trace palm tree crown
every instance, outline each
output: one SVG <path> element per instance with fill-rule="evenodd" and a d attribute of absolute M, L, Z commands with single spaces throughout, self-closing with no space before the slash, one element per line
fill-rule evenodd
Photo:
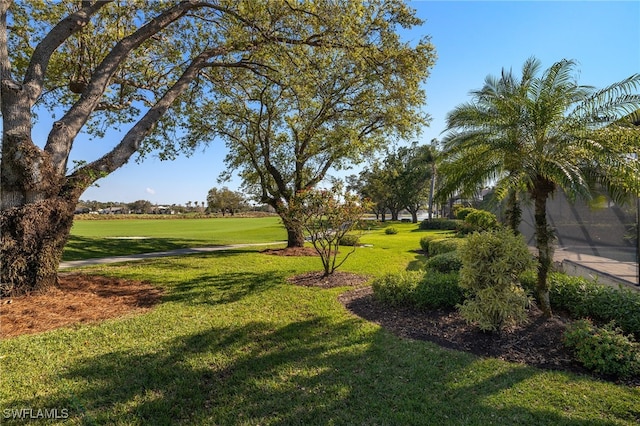
<path fill-rule="evenodd" d="M 546 218 L 546 200 L 556 189 L 561 188 L 572 198 L 577 196 L 589 198 L 596 183 L 605 186 L 613 197 L 620 199 L 629 194 L 636 194 L 640 191 L 639 166 L 628 154 L 640 151 L 640 130 L 630 125 L 624 119 L 640 109 L 640 95 L 636 92 L 640 84 L 640 74 L 635 75 L 602 89 L 579 85 L 574 78 L 575 61 L 561 59 L 540 75 L 540 61 L 531 57 L 523 66 L 520 80 L 510 71 L 503 70 L 499 78 L 488 76 L 482 89 L 471 92 L 473 100 L 457 107 L 447 115 L 447 134 L 443 138 L 445 159 L 441 169 L 444 179 L 443 190 L 448 193 L 458 192 L 470 193 L 491 182 L 495 182 L 498 199 L 508 198 L 509 206 L 519 212 L 518 194 L 527 193 L 535 203 L 536 231 L 536 243 L 539 253 L 538 298 L 544 311 L 550 315 L 546 277 L 552 258 L 552 233 L 548 228 Z M 519 214 L 509 223 L 515 230 L 519 222 Z"/>

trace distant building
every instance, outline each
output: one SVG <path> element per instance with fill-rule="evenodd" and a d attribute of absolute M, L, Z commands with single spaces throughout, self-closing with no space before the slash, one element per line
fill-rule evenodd
<path fill-rule="evenodd" d="M 110 208 L 101 209 L 97 212 L 100 214 L 126 214 L 129 212 L 126 208 L 122 207 L 108 207 Z"/>

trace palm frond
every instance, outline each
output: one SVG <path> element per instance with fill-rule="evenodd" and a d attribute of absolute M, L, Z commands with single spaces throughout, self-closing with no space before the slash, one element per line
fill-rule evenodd
<path fill-rule="evenodd" d="M 637 91 L 640 87 L 640 74 L 633 74 L 627 78 L 596 91 L 592 93 L 576 106 L 569 116 L 580 119 L 589 119 L 607 124 L 616 121 L 624 115 L 633 113 L 637 110 L 640 103 L 640 96 Z"/>

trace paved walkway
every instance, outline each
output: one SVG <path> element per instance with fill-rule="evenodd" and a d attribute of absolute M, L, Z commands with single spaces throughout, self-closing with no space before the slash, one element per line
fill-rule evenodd
<path fill-rule="evenodd" d="M 221 246 L 194 248 L 185 248 L 168 251 L 136 254 L 81 260 L 61 262 L 58 269 L 63 269 L 86 266 L 136 261 L 140 261 L 146 259 L 162 257 L 178 256 L 236 249 L 246 247 L 267 246 L 287 243 L 285 241 L 279 242 L 262 243 L 250 244 L 240 244 Z"/>
<path fill-rule="evenodd" d="M 561 264 L 565 272 L 571 275 L 576 275 L 595 278 L 597 276 L 600 281 L 606 284 L 622 284 L 626 286 L 640 290 L 638 283 L 638 264 L 634 262 L 623 262 L 607 258 L 577 253 L 568 251 L 561 249 L 557 249 L 554 254 L 554 261 Z"/>

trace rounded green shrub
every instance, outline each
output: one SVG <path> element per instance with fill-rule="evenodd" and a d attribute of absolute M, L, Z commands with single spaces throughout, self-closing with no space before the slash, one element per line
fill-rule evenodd
<path fill-rule="evenodd" d="M 372 283 L 372 288 L 375 298 L 380 301 L 388 304 L 394 306 L 409 302 L 411 300 L 412 294 L 418 282 L 422 280 L 424 272 L 418 271 L 406 271 L 399 273 L 390 273 L 375 279 Z"/>
<path fill-rule="evenodd" d="M 434 240 L 444 238 L 443 234 L 439 234 L 433 233 L 434 234 L 430 234 L 423 236 L 420 240 L 420 245 L 423 251 L 428 254 L 429 252 L 429 243 Z"/>
<path fill-rule="evenodd" d="M 359 235 L 347 234 L 340 238 L 339 243 L 340 246 L 355 246 L 358 244 L 359 240 Z"/>
<path fill-rule="evenodd" d="M 429 256 L 434 256 L 445 253 L 457 250 L 465 244 L 467 240 L 460 238 L 442 238 L 430 241 L 428 251 Z"/>
<path fill-rule="evenodd" d="M 587 368 L 601 374 L 613 375 L 617 377 L 626 377 L 631 375 L 640 374 L 640 345 L 630 336 L 625 336 L 620 328 L 615 326 L 615 322 L 611 322 L 603 327 L 596 327 L 588 320 L 579 320 L 572 324 L 565 333 L 565 344 L 574 350 L 576 358 Z"/>
<path fill-rule="evenodd" d="M 398 233 L 398 229 L 394 227 L 390 227 L 385 229 L 385 234 L 390 235 L 394 235 Z"/>
<path fill-rule="evenodd" d="M 459 253 L 456 251 L 452 251 L 450 252 L 444 253 L 430 257 L 427 261 L 425 265 L 427 269 L 436 271 L 444 273 L 451 272 L 458 272 L 462 266 L 462 262 Z"/>
<path fill-rule="evenodd" d="M 460 220 L 465 220 L 466 217 L 471 213 L 477 211 L 477 209 L 469 207 L 464 207 L 456 211 L 456 218 Z"/>
<path fill-rule="evenodd" d="M 427 271 L 414 289 L 411 296 L 411 300 L 415 306 L 431 308 L 453 308 L 464 301 L 464 294 L 462 289 L 458 283 L 459 278 L 458 273 L 454 272 L 445 273 L 434 271 Z"/>
<path fill-rule="evenodd" d="M 476 210 L 471 212 L 465 217 L 464 221 L 476 230 L 481 231 L 487 231 L 498 227 L 498 221 L 496 215 L 490 212 L 483 210 Z"/>
<path fill-rule="evenodd" d="M 470 296 L 459 309 L 462 316 L 470 323 L 475 323 L 482 329 L 488 331 L 498 331 L 507 326 L 519 324 L 527 320 L 526 310 L 530 302 L 528 295 L 520 285 L 519 276 L 533 265 L 533 259 L 524 240 L 507 229 L 491 231 L 471 234 L 467 239 L 467 244 L 460 247 L 459 251 L 463 266 L 460 272 L 460 286 L 469 292 Z"/>

